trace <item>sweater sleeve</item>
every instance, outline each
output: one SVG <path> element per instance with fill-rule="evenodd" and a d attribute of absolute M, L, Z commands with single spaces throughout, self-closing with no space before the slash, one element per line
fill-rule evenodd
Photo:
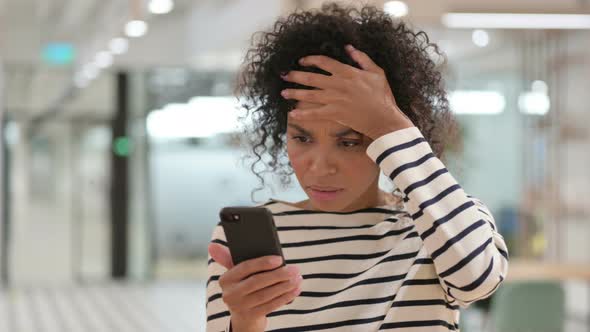
<path fill-rule="evenodd" d="M 214 261 L 208 253 L 207 265 L 206 304 L 206 316 L 207 314 L 206 332 L 230 332 L 230 315 L 229 310 L 222 298 L 222 291 L 219 285 L 219 278 L 227 269 L 220 264 Z M 226 241 L 225 234 L 221 225 L 218 224 L 213 231 L 211 239 L 211 243 L 216 243 L 225 245 Z"/>
<path fill-rule="evenodd" d="M 508 269 L 508 252 L 504 239 L 497 231 L 494 219 L 486 206 L 479 200 L 466 194 L 438 157 L 434 155 L 432 149 L 417 127 L 410 127 L 386 134 L 373 141 L 367 149 L 367 154 L 394 183 L 403 194 L 405 207 L 414 221 L 416 229 L 433 261 L 441 286 L 451 301 L 456 300 L 460 306 L 466 307 L 475 301 L 489 297 L 500 285 L 506 277 Z"/>

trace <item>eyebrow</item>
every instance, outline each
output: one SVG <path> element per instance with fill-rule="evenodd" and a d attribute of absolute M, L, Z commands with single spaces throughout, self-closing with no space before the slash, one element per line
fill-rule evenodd
<path fill-rule="evenodd" d="M 359 132 L 351 128 L 347 128 L 347 129 L 342 130 L 331 134 L 332 137 L 341 137 L 345 136 L 349 134 L 355 134 L 361 136 L 363 135 Z M 288 124 L 288 126 L 293 128 L 299 131 L 304 134 L 311 136 L 311 133 L 305 129 L 297 125 L 293 124 Z"/>

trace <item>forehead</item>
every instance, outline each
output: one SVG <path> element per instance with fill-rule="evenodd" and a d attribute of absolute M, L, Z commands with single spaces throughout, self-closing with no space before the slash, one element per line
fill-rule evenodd
<path fill-rule="evenodd" d="M 288 130 L 298 131 L 297 127 L 301 128 L 311 133 L 336 133 L 344 131 L 350 128 L 340 124 L 334 121 L 326 120 L 309 120 L 305 121 L 288 119 Z"/>
<path fill-rule="evenodd" d="M 292 124 L 307 130 L 311 132 L 327 132 L 331 133 L 343 131 L 350 128 L 339 123 L 335 121 L 329 120 L 295 120 L 290 117 L 287 117 L 288 124 Z M 322 106 L 321 104 L 317 104 L 303 101 L 299 101 L 296 105 L 296 108 L 301 110 L 317 108 Z M 295 130 L 295 128 L 289 126 L 290 129 Z"/>

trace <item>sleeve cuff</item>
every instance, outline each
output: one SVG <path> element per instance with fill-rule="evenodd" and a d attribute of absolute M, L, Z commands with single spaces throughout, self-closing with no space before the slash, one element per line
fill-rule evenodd
<path fill-rule="evenodd" d="M 377 161 L 377 158 L 384 152 L 391 147 L 411 141 L 417 138 L 423 137 L 420 131 L 417 127 L 413 126 L 395 131 L 384 135 L 374 140 L 368 147 L 366 151 L 368 155 L 373 161 Z"/>
<path fill-rule="evenodd" d="M 437 170 L 444 167 L 434 154 L 430 146 L 418 128 L 414 126 L 407 128 L 401 129 L 384 135 L 378 138 L 369 145 L 366 151 L 367 155 L 378 165 L 384 174 L 392 180 L 397 187 L 404 192 L 406 188 L 418 179 L 420 180 Z M 404 176 L 399 176 L 402 172 Z"/>

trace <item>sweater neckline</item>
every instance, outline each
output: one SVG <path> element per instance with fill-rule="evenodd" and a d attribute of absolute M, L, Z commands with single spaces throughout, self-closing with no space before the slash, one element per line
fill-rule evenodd
<path fill-rule="evenodd" d="M 274 198 L 270 198 L 269 200 L 272 204 L 272 202 L 284 205 L 292 209 L 291 211 L 313 212 L 316 213 L 327 213 L 346 214 L 350 214 L 362 212 L 367 211 L 371 211 L 377 209 L 381 209 L 395 211 L 397 206 L 392 204 L 387 204 L 371 207 L 363 208 L 351 211 L 345 212 L 334 212 L 318 210 L 312 210 L 306 209 L 296 206 L 292 203 L 280 200 Z"/>

